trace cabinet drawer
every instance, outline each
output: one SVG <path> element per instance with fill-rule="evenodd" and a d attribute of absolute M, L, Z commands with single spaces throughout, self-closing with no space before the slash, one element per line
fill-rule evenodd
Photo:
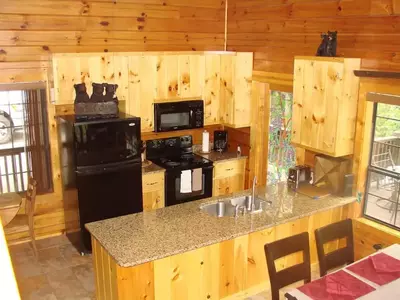
<path fill-rule="evenodd" d="M 157 190 L 164 189 L 164 172 L 157 172 L 159 173 L 144 174 L 142 178 L 143 190 L 143 192 L 147 192 Z"/>
<path fill-rule="evenodd" d="M 245 163 L 245 159 L 242 159 L 238 160 L 234 160 L 223 162 L 222 162 L 215 164 L 214 171 L 215 173 L 214 178 L 225 178 L 237 175 L 238 174 L 244 173 Z"/>

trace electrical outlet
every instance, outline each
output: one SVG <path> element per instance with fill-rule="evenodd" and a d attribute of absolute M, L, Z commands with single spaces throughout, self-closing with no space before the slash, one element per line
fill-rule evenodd
<path fill-rule="evenodd" d="M 362 194 L 363 193 L 359 192 L 357 194 L 357 202 L 360 203 L 361 203 L 362 199 Z"/>

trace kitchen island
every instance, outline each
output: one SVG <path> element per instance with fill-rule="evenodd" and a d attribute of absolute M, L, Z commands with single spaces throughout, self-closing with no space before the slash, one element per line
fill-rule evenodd
<path fill-rule="evenodd" d="M 93 255 L 96 281 L 96 289 L 97 299 L 171 299 L 222 299 L 249 290 L 257 292 L 268 288 L 268 277 L 263 246 L 266 243 L 305 231 L 310 232 L 311 259 L 313 263 L 317 261 L 314 234 L 315 229 L 347 218 L 350 214 L 352 204 L 357 200 L 353 197 L 343 198 L 331 196 L 317 200 L 290 191 L 284 183 L 257 189 L 257 197 L 270 200 L 273 204 L 262 213 L 242 216 L 218 218 L 209 215 L 199 209 L 201 204 L 216 202 L 223 198 L 232 198 L 251 193 L 246 191 L 227 196 L 210 198 L 148 212 L 130 215 L 91 223 L 86 226 L 92 236 Z M 277 261 L 278 269 L 293 264 L 301 258 L 296 254 Z M 328 246 L 335 250 L 337 242 Z"/>

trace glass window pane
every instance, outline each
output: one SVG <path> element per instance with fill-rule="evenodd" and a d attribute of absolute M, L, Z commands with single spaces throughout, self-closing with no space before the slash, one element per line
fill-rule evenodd
<path fill-rule="evenodd" d="M 394 176 L 384 175 L 373 171 L 369 171 L 369 178 L 367 186 L 367 191 L 365 199 L 365 214 L 376 219 L 397 227 L 400 227 L 400 218 L 398 217 L 399 205 L 399 188 L 400 180 Z"/>
<path fill-rule="evenodd" d="M 294 94 L 276 91 L 271 91 L 271 98 L 270 114 L 269 137 L 268 169 L 267 184 L 271 184 L 287 180 L 289 168 L 295 166 L 295 150 L 291 143 L 291 133 L 292 125 L 291 121 L 292 115 L 293 95 Z"/>
<path fill-rule="evenodd" d="M 377 106 L 377 111 L 374 132 L 374 139 L 372 147 L 371 160 L 371 165 L 383 169 L 395 172 L 400 174 L 400 107 L 393 105 L 379 103 Z"/>
<path fill-rule="evenodd" d="M 25 153 L 25 127 L 24 110 L 27 105 L 23 105 L 24 99 L 24 91 L 0 91 L 0 180 L 0 193 L 15 192 L 21 192 L 26 190 L 26 183 L 22 181 L 22 176 L 21 172 L 25 171 L 29 168 Z"/>

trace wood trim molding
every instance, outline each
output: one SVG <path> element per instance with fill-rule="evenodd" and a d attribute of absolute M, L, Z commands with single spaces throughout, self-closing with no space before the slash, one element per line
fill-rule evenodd
<path fill-rule="evenodd" d="M 37 82 L 17 83 L 8 83 L 0 84 L 0 91 L 10 91 L 21 90 L 40 89 L 45 89 L 46 87 L 46 82 L 42 81 L 37 81 Z"/>
<path fill-rule="evenodd" d="M 354 74 L 359 77 L 376 78 L 385 78 L 396 79 L 400 79 L 400 72 L 393 72 L 383 71 L 363 70 L 356 70 L 355 69 Z"/>
<path fill-rule="evenodd" d="M 367 101 L 373 102 L 382 103 L 393 105 L 400 105 L 400 96 L 398 95 L 385 94 L 372 92 L 368 92 L 366 97 Z"/>
<path fill-rule="evenodd" d="M 260 71 L 253 71 L 253 76 L 252 80 L 260 82 L 267 83 L 270 85 L 270 90 L 273 90 L 292 93 L 293 91 L 293 74 L 280 73 L 276 73 Z"/>
<path fill-rule="evenodd" d="M 251 117 L 250 136 L 249 179 L 249 183 L 252 183 L 254 176 L 257 176 L 257 185 L 261 186 L 266 184 L 267 178 L 268 154 L 269 123 L 270 91 L 270 84 L 253 81 L 252 84 L 252 101 L 251 105 L 252 109 Z"/>
<path fill-rule="evenodd" d="M 400 88 L 399 81 L 395 79 L 375 78 L 361 78 L 360 84 L 357 119 L 354 154 L 353 159 L 353 174 L 355 174 L 355 192 L 363 198 L 362 202 L 354 206 L 355 210 L 353 216 L 356 217 L 362 215 L 363 203 L 365 199 L 364 195 L 365 191 L 367 176 L 367 169 L 369 162 L 371 139 L 373 116 L 373 102 L 367 101 L 367 93 L 375 93 L 388 94 L 400 96 Z"/>

